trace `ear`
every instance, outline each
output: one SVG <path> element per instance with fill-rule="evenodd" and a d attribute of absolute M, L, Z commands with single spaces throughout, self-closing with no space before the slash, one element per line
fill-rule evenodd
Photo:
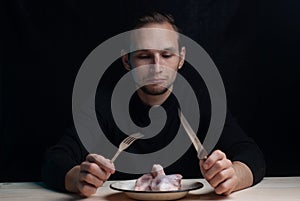
<path fill-rule="evenodd" d="M 126 70 L 130 71 L 131 70 L 131 66 L 130 65 L 128 53 L 127 54 L 125 50 L 121 50 L 121 54 L 123 66 L 124 66 Z"/>
<path fill-rule="evenodd" d="M 180 59 L 178 67 L 178 69 L 181 69 L 184 63 L 185 59 L 186 52 L 186 48 L 183 46 L 181 49 L 180 53 L 179 57 L 180 55 L 179 59 Z"/>

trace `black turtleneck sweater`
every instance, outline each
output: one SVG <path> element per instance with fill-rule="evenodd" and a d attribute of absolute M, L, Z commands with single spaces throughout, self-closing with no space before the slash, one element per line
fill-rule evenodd
<path fill-rule="evenodd" d="M 65 174 L 73 167 L 84 161 L 88 152 L 82 144 L 78 136 L 74 127 L 67 131 L 58 144 L 50 148 L 46 154 L 44 164 L 42 170 L 43 181 L 49 186 L 58 190 L 65 191 L 64 180 L 65 182 Z M 228 111 L 227 113 L 225 125 L 220 138 L 214 149 L 219 149 L 224 152 L 231 161 L 240 161 L 248 165 L 252 172 L 254 179 L 254 184 L 258 183 L 264 177 L 265 171 L 265 163 L 263 155 L 256 143 L 249 137 L 245 134 L 232 117 Z M 179 127 L 178 106 L 176 99 L 172 94 L 162 105 L 167 114 L 166 124 L 159 134 L 151 138 L 143 140 L 138 140 L 125 151 L 137 153 L 150 153 L 161 149 L 173 140 Z M 116 146 L 127 136 L 119 130 L 114 121 L 110 109 L 109 100 L 106 104 L 101 97 L 96 103 L 96 111 L 98 120 L 104 133 L 109 140 Z M 178 173 L 183 175 L 183 178 L 198 178 L 202 177 L 199 166 L 199 161 L 195 150 L 192 145 L 183 156 L 166 168 L 165 166 L 165 172 L 168 174 Z M 139 98 L 137 94 L 133 94 L 129 106 L 131 118 L 135 124 L 141 127 L 147 126 L 150 122 L 148 114 L 150 107 L 144 104 Z M 207 132 L 210 116 L 210 102 L 207 93 L 203 93 L 200 97 L 201 122 L 197 134 L 202 141 L 204 137 L 202 134 Z M 114 173 L 109 179 L 134 179 L 140 176 L 119 172 Z"/>

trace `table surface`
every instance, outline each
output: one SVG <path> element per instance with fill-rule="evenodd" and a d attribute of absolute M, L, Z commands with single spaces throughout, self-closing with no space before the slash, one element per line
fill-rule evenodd
<path fill-rule="evenodd" d="M 182 201 L 187 200 L 191 201 L 194 200 L 221 200 L 225 201 L 229 200 L 232 201 L 236 200 L 251 201 L 264 201 L 268 200 L 289 201 L 294 200 L 292 201 L 300 200 L 300 177 L 266 177 L 258 184 L 250 188 L 233 193 L 229 196 L 220 196 L 213 193 L 213 190 L 204 179 L 190 179 L 203 183 L 205 187 L 194 191 L 190 191 L 188 195 L 181 199 Z M 124 193 L 110 189 L 109 186 L 113 181 L 107 181 L 104 186 L 99 188 L 96 194 L 88 198 L 82 198 L 79 196 L 74 194 L 57 192 L 47 188 L 42 182 L 7 183 L 0 183 L 0 201 L 10 200 L 19 201 L 17 200 L 28 201 L 46 200 L 57 201 L 70 201 L 74 200 L 101 201 L 128 201 L 133 200 L 125 195 Z"/>

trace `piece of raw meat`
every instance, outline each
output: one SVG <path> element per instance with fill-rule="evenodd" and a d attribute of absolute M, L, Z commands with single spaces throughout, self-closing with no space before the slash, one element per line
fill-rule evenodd
<path fill-rule="evenodd" d="M 145 191 L 149 190 L 156 191 L 169 191 L 176 190 L 180 189 L 181 185 L 181 183 L 182 175 L 178 174 L 166 175 L 164 171 L 162 166 L 158 164 L 154 164 L 152 168 L 151 173 L 145 174 L 139 178 L 137 180 L 135 184 L 134 190 Z"/>
<path fill-rule="evenodd" d="M 159 175 L 153 179 L 152 180 L 150 189 L 154 191 L 166 191 L 179 190 L 181 186 L 181 182 L 182 176 L 179 174 L 175 174 L 171 175 Z"/>
<path fill-rule="evenodd" d="M 154 178 L 159 175 L 165 175 L 165 174 L 164 170 L 162 166 L 158 164 L 154 164 L 151 171 L 151 174 Z"/>
<path fill-rule="evenodd" d="M 151 174 L 144 174 L 144 175 L 137 179 L 136 183 L 135 184 L 134 190 L 140 191 L 144 191 L 151 190 L 150 188 L 151 184 L 153 178 Z"/>

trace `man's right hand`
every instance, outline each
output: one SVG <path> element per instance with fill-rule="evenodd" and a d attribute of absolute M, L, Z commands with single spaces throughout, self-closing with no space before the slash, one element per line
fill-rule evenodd
<path fill-rule="evenodd" d="M 86 160 L 79 165 L 74 167 L 68 171 L 65 177 L 65 186 L 67 191 L 71 192 L 78 193 L 83 196 L 87 197 L 95 193 L 96 193 L 98 187 L 101 187 L 106 180 L 115 172 L 115 168 L 113 163 L 109 160 L 100 155 L 94 154 L 89 154 L 86 158 Z"/>

